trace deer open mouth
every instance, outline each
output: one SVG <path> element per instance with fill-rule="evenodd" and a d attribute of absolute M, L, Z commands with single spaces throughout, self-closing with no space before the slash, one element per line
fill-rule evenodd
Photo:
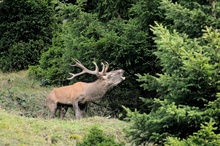
<path fill-rule="evenodd" d="M 125 77 L 123 76 L 124 70 L 120 69 L 122 70 L 120 70 L 121 76 L 120 78 L 123 80 L 125 80 Z"/>

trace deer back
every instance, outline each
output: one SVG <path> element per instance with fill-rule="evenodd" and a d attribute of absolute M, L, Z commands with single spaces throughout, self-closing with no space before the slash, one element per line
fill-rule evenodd
<path fill-rule="evenodd" d="M 74 100 L 75 101 L 81 94 L 84 94 L 85 88 L 84 90 L 85 86 L 85 83 L 81 82 L 78 82 L 72 85 L 66 86 L 65 86 L 58 88 L 53 89 L 51 93 L 47 96 L 50 96 L 50 98 L 53 98 L 53 101 L 58 103 L 67 104 L 72 104 Z"/>

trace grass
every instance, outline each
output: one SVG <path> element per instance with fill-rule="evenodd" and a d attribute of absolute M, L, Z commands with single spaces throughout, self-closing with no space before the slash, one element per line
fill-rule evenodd
<path fill-rule="evenodd" d="M 12 73 L 7 73 L 9 74 L 4 73 L 0 73 L 0 106 L 8 111 L 22 115 L 30 117 L 41 117 L 45 114 L 44 103 L 46 95 L 48 94 L 52 87 L 47 88 L 39 86 L 40 83 L 38 81 L 28 78 L 28 76 L 27 71 L 20 71 L 22 72 Z"/>
<path fill-rule="evenodd" d="M 0 72 L 0 145 L 14 146 L 39 145 L 43 146 L 54 145 L 64 146 L 69 145 L 75 145 L 77 141 L 83 140 L 83 138 L 93 126 L 97 127 L 101 130 L 107 135 L 110 135 L 114 137 L 116 141 L 120 142 L 124 142 L 128 145 L 123 129 L 126 129 L 128 127 L 128 123 L 115 119 L 108 119 L 104 117 L 91 117 L 85 118 L 81 120 L 72 120 L 72 118 L 66 118 L 65 120 L 53 119 L 48 119 L 48 110 L 44 108 L 45 96 L 50 92 L 53 87 L 43 87 L 39 86 L 39 82 L 35 80 L 28 78 L 27 71 L 21 71 L 21 72 L 5 74 Z"/>
<path fill-rule="evenodd" d="M 122 142 L 122 141 L 126 142 L 125 136 L 122 130 L 127 127 L 127 123 L 120 121 L 116 119 L 109 119 L 102 117 L 95 117 L 85 118 L 81 120 L 66 120 L 50 119 L 32 118 L 22 117 L 14 114 L 10 114 L 1 109 L 0 110 L 0 145 L 16 146 L 31 145 L 36 145 L 46 146 L 51 144 L 56 145 L 62 146 L 71 145 L 75 145 L 77 141 L 81 141 L 83 138 L 93 126 L 95 126 L 104 131 L 105 134 L 113 136 L 118 142 Z"/>

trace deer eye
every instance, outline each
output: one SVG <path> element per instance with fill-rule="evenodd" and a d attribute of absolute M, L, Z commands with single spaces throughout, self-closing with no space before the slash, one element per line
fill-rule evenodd
<path fill-rule="evenodd" d="M 114 74 L 109 74 L 108 78 L 112 77 L 113 75 Z"/>

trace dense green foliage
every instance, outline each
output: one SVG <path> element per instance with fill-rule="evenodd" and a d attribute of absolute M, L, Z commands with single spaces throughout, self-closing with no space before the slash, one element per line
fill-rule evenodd
<path fill-rule="evenodd" d="M 49 44 L 50 46 L 52 35 L 52 29 L 54 25 L 54 19 L 53 14 L 54 16 L 53 10 L 46 0 L 34 1 L 36 0 L 21 0 L 17 1 L 11 0 L 5 0 L 0 3 L 0 31 L 1 29 L 0 38 L 0 69 L 5 72 L 26 69 L 28 68 L 28 65 L 34 65 L 38 62 L 42 52 L 48 49 Z"/>
<path fill-rule="evenodd" d="M 170 146 L 168 145 L 175 146 L 191 146 L 195 145 L 210 146 L 219 146 L 220 144 L 220 138 L 219 140 L 220 134 L 216 134 L 214 131 L 218 128 L 217 127 L 213 127 L 215 123 L 210 120 L 209 122 L 205 122 L 205 125 L 203 125 L 202 123 L 201 128 L 198 132 L 196 132 L 188 138 L 186 139 L 180 140 L 180 138 L 176 138 L 170 137 L 166 138 L 169 140 L 165 143 L 165 146 Z"/>
<path fill-rule="evenodd" d="M 137 145 L 145 144 L 150 142 L 163 145 L 166 140 L 168 140 L 168 145 L 174 145 L 178 143 L 178 139 L 186 139 L 181 142 L 182 145 L 187 145 L 188 143 L 200 145 L 205 136 L 210 135 L 214 138 L 206 140 L 214 145 L 219 145 L 219 140 L 214 137 L 218 137 L 220 130 L 219 115 L 219 100 L 220 80 L 219 82 L 220 62 L 220 33 L 215 24 L 211 25 L 210 21 L 206 24 L 206 20 L 201 17 L 197 17 L 199 12 L 201 13 L 205 13 L 207 9 L 215 11 L 219 14 L 219 9 L 213 10 L 211 5 L 208 3 L 205 5 L 200 5 L 200 3 L 192 3 L 198 7 L 189 8 L 191 7 L 182 1 L 182 5 L 165 0 L 162 0 L 160 8 L 165 11 L 166 18 L 169 20 L 173 20 L 173 25 L 166 25 L 169 27 L 156 23 L 156 25 L 151 27 L 155 35 L 154 39 L 158 49 L 153 52 L 158 58 L 158 62 L 162 68 L 162 72 L 158 72 L 156 75 L 144 74 L 145 75 L 137 74 L 138 80 L 143 88 L 148 91 L 156 92 L 157 94 L 151 98 L 142 98 L 143 102 L 151 107 L 150 112 L 141 114 L 137 111 L 133 112 L 126 108 L 129 118 L 133 124 L 127 134 L 132 137 L 133 142 Z M 209 19 L 214 21 L 220 22 L 213 14 L 213 12 L 208 12 Z M 200 125 L 210 121 L 213 118 L 213 123 L 200 127 Z M 210 128 L 213 124 L 214 123 L 216 128 Z M 189 21 L 188 17 L 193 19 L 193 21 Z M 188 26 L 184 28 L 179 24 Z M 204 27 L 210 25 L 213 27 Z M 178 137 L 177 139 L 170 137 Z M 192 28 L 196 25 L 195 29 Z"/>
<path fill-rule="evenodd" d="M 76 146 L 122 146 L 125 144 L 121 143 L 118 143 L 114 141 L 113 137 L 106 136 L 103 131 L 97 128 L 98 127 L 93 127 L 89 132 L 85 138 L 84 138 L 82 142 L 77 143 Z"/>

